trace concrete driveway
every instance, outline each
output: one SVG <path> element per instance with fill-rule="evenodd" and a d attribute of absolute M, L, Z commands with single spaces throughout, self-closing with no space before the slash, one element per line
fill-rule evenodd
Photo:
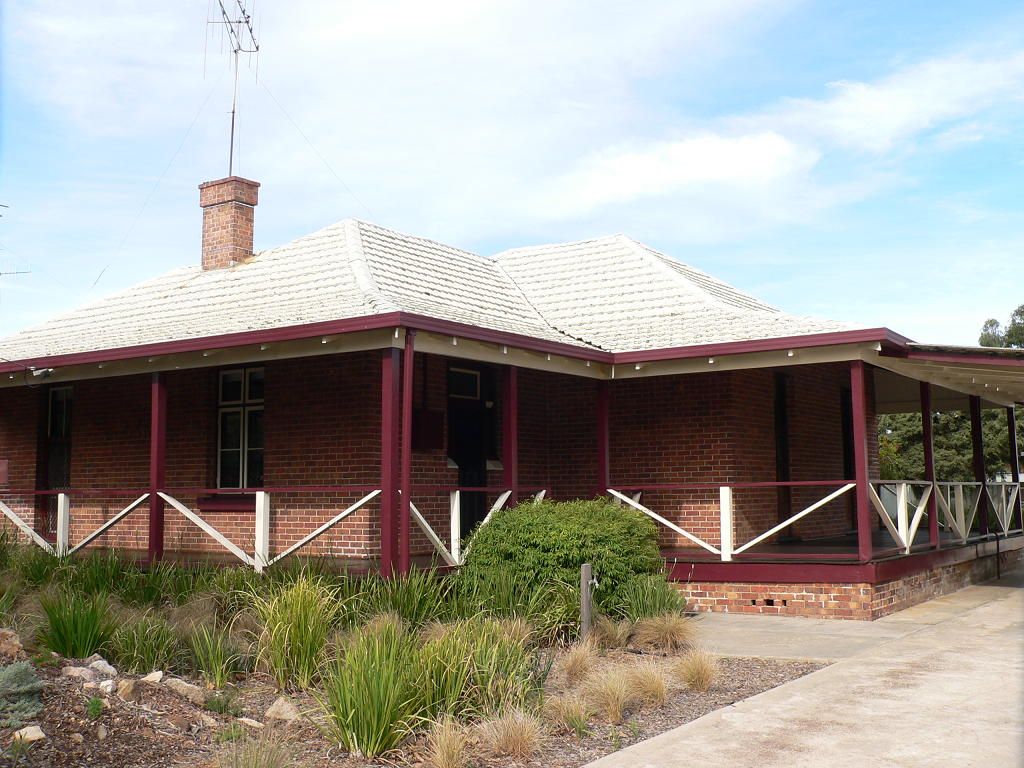
<path fill-rule="evenodd" d="M 833 768 L 876 766 L 1011 768 L 1024 765 L 1024 572 L 1017 572 L 1001 580 L 969 588 L 870 623 L 763 616 L 708 615 L 702 627 L 706 645 L 720 654 L 839 660 L 828 667 L 591 763 L 589 768 L 690 768 L 708 766 L 823 766 Z"/>

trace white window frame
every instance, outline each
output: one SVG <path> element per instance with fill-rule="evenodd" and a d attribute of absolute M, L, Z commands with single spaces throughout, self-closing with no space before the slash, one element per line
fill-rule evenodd
<path fill-rule="evenodd" d="M 452 399 L 461 399 L 479 401 L 481 398 L 481 371 L 477 370 L 453 366 L 449 368 L 449 373 L 468 374 L 475 378 L 476 386 L 476 395 L 470 395 L 454 394 L 449 390 L 448 396 Z"/>
<path fill-rule="evenodd" d="M 261 366 L 254 366 L 228 369 L 220 372 L 218 379 L 217 444 L 217 488 L 224 490 L 236 490 L 249 487 L 248 466 L 248 413 L 255 411 L 264 411 L 263 399 L 249 400 L 249 386 L 250 374 L 255 371 L 266 370 Z M 223 431 L 222 422 L 224 413 L 240 413 L 240 442 L 238 447 L 240 466 L 240 486 L 224 487 L 222 480 L 222 456 L 224 450 L 236 450 L 230 447 L 225 448 L 222 444 Z M 240 373 L 242 378 L 242 394 L 240 400 L 223 401 L 223 381 L 226 375 Z M 257 450 L 265 451 L 265 446 Z"/>

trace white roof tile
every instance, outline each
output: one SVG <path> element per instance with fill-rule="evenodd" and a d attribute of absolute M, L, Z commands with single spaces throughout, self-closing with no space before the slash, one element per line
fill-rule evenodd
<path fill-rule="evenodd" d="M 1 340 L 0 358 L 22 360 L 289 326 L 400 311 L 587 348 L 628 351 L 849 329 L 842 324 L 787 315 L 706 274 L 622 236 L 557 245 L 515 249 L 490 258 L 350 219 L 255 256 L 246 263 L 207 272 L 197 266 L 179 269 Z"/>

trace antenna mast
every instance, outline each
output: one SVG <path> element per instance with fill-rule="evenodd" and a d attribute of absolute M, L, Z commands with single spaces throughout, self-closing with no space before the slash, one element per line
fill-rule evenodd
<path fill-rule="evenodd" d="M 231 123 L 229 157 L 229 176 L 233 176 L 233 168 L 238 91 L 239 53 L 258 54 L 259 46 L 255 36 L 251 17 L 241 0 L 218 0 L 222 21 L 208 21 L 208 23 L 223 24 L 227 31 L 233 55 L 234 81 L 231 114 Z M 231 7 L 231 13 L 227 10 Z"/>

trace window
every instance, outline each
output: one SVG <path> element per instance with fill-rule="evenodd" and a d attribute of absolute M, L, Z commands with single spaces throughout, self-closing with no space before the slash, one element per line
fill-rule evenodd
<path fill-rule="evenodd" d="M 246 368 L 221 371 L 219 379 L 218 442 L 218 488 L 256 488 L 263 486 L 263 453 L 264 445 L 263 422 L 264 368 Z"/>

